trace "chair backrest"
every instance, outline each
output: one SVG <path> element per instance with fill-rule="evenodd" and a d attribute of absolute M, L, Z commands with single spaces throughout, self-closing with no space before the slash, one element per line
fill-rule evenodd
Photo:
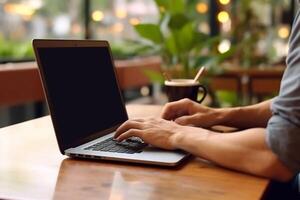
<path fill-rule="evenodd" d="M 264 70 L 259 70 L 253 71 L 253 72 L 249 78 L 249 85 L 248 83 L 249 89 L 248 87 L 249 94 L 251 98 L 252 101 L 252 97 L 257 97 L 258 101 L 262 101 L 265 97 L 271 96 L 278 95 L 280 89 L 280 85 L 283 74 L 285 69 L 285 65 L 279 65 L 271 68 L 267 68 Z"/>
<path fill-rule="evenodd" d="M 36 62 L 27 62 L 25 63 L 14 63 L 4 64 L 0 65 L 0 106 L 10 106 L 32 102 L 42 101 L 45 99 L 40 79 Z M 150 70 L 160 71 L 160 66 L 161 62 L 159 58 L 155 57 L 151 57 L 147 58 L 137 59 L 125 61 L 116 61 L 116 69 L 118 77 L 121 90 L 127 90 L 125 89 L 135 88 L 151 84 L 151 80 L 144 74 L 143 70 L 147 69 Z"/>
<path fill-rule="evenodd" d="M 14 63 L 4 64 L 0 65 L 0 106 L 10 106 L 28 103 L 31 102 L 38 102 L 44 100 L 44 96 L 43 91 L 36 64 L 35 62 L 29 62 L 25 63 Z"/>

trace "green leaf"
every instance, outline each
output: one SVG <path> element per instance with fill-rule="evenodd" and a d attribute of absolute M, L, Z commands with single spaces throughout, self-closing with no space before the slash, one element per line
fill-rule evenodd
<path fill-rule="evenodd" d="M 190 22 L 190 21 L 186 15 L 179 13 L 181 14 L 176 14 L 171 16 L 170 20 L 168 25 L 170 29 L 180 29 L 185 25 Z"/>
<path fill-rule="evenodd" d="M 197 44 L 198 43 L 203 49 L 203 47 L 207 48 L 211 48 L 218 43 L 219 43 L 221 38 L 218 36 L 213 37 L 206 35 L 206 36 L 204 35 L 203 34 L 200 42 L 198 38 Z"/>
<path fill-rule="evenodd" d="M 170 6 L 172 14 L 173 13 L 184 13 L 185 9 L 185 1 L 183 0 L 169 0 L 170 2 Z"/>
<path fill-rule="evenodd" d="M 135 29 L 140 36 L 157 44 L 161 44 L 163 40 L 163 36 L 158 25 L 152 24 L 141 24 L 134 26 Z"/>
<path fill-rule="evenodd" d="M 159 8 L 159 9 L 161 13 L 165 12 L 169 12 L 173 14 L 180 13 L 184 13 L 186 7 L 185 4 L 185 0 L 155 0 L 156 3 Z"/>
<path fill-rule="evenodd" d="M 156 2 L 158 9 L 159 7 L 160 12 L 164 12 L 168 9 L 169 9 L 170 6 L 169 5 L 170 1 L 168 0 L 155 0 L 155 4 Z"/>
<path fill-rule="evenodd" d="M 193 40 L 194 46 L 198 48 L 198 50 L 199 52 L 202 48 L 207 47 L 206 44 L 210 37 L 209 35 L 199 32 L 195 31 L 193 33 Z"/>
<path fill-rule="evenodd" d="M 211 37 L 207 34 L 200 32 L 196 32 L 194 34 L 196 39 L 196 43 L 197 42 L 203 43 L 209 38 Z"/>
<path fill-rule="evenodd" d="M 175 39 L 173 35 L 172 34 L 167 38 L 166 39 L 165 43 L 167 51 L 172 55 L 176 55 L 178 52 L 176 45 Z"/>
<path fill-rule="evenodd" d="M 193 48 L 194 42 L 194 28 L 192 23 L 188 23 L 190 24 L 187 24 L 179 30 L 174 30 L 173 33 L 172 32 L 177 48 L 179 54 L 180 54 L 188 52 Z"/>
<path fill-rule="evenodd" d="M 145 69 L 144 71 L 143 69 L 143 73 L 153 82 L 157 82 L 162 84 L 164 83 L 164 79 L 163 75 L 159 72 L 154 70 Z"/>

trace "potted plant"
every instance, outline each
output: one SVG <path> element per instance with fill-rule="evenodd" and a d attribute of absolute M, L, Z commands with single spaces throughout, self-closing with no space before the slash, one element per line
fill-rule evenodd
<path fill-rule="evenodd" d="M 220 37 L 212 37 L 205 33 L 199 31 L 198 28 L 201 18 L 189 11 L 190 7 L 195 10 L 195 6 L 191 5 L 197 3 L 197 1 L 174 0 L 155 0 L 160 15 L 157 23 L 138 24 L 134 26 L 135 30 L 143 40 L 141 42 L 153 53 L 160 55 L 162 59 L 162 69 L 170 73 L 173 78 L 190 78 L 194 76 L 199 67 L 206 66 L 206 69 L 210 72 L 217 73 L 221 71 L 221 68 L 217 65 L 230 55 L 230 51 L 221 55 L 217 50 L 216 46 L 220 40 Z M 163 81 L 163 77 L 159 73 L 151 71 L 146 71 L 146 74 L 153 80 L 161 82 Z"/>

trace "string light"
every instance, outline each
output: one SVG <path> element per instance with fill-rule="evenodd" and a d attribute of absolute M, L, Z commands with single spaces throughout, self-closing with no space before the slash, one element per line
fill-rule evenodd
<path fill-rule="evenodd" d="M 123 19 L 127 17 L 127 11 L 124 9 L 117 9 L 116 12 L 116 16 L 121 19 Z"/>
<path fill-rule="evenodd" d="M 231 42 L 230 41 L 226 39 L 226 40 L 221 41 L 221 42 L 218 46 L 218 51 L 223 54 L 224 53 L 225 53 L 229 50 L 231 46 Z"/>
<path fill-rule="evenodd" d="M 230 2 L 230 0 L 219 0 L 219 2 L 223 5 L 228 5 Z"/>
<path fill-rule="evenodd" d="M 222 12 L 219 12 L 217 17 L 219 22 L 224 23 L 226 23 L 230 18 L 228 12 L 224 11 L 220 11 Z"/>
<path fill-rule="evenodd" d="M 285 39 L 289 37 L 290 31 L 288 27 L 284 26 L 282 28 L 281 26 L 278 30 L 278 36 L 283 39 Z"/>
<path fill-rule="evenodd" d="M 102 12 L 98 10 L 96 12 L 95 10 L 92 14 L 92 19 L 97 22 L 102 21 L 104 17 L 104 16 L 103 12 Z"/>
<path fill-rule="evenodd" d="M 29 6 L 21 4 L 8 4 L 4 5 L 4 11 L 8 13 L 16 14 L 24 16 L 28 16 L 28 17 L 32 16 L 35 12 L 35 9 L 34 9 Z"/>
<path fill-rule="evenodd" d="M 196 8 L 197 12 L 203 14 L 207 12 L 208 10 L 208 5 L 206 3 L 200 2 L 198 4 L 197 2 Z"/>
<path fill-rule="evenodd" d="M 131 18 L 129 21 L 131 25 L 134 25 L 132 26 L 140 24 L 140 20 L 136 18 Z"/>

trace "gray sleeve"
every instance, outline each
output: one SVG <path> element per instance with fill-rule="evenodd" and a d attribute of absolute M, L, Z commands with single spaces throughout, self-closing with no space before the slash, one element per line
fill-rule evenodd
<path fill-rule="evenodd" d="M 269 121 L 267 129 L 267 144 L 271 149 L 287 167 L 295 173 L 300 172 L 300 128 L 289 121 L 283 118 L 278 115 L 274 115 Z"/>
<path fill-rule="evenodd" d="M 288 168 L 295 172 L 300 172 L 300 23 L 299 12 L 298 12 L 293 25 L 291 36 L 290 35 L 289 51 L 286 62 L 287 63 L 287 67 L 283 76 L 281 83 L 279 95 L 273 100 L 271 108 L 273 115 L 269 121 L 267 127 L 267 143 L 270 148 Z"/>

